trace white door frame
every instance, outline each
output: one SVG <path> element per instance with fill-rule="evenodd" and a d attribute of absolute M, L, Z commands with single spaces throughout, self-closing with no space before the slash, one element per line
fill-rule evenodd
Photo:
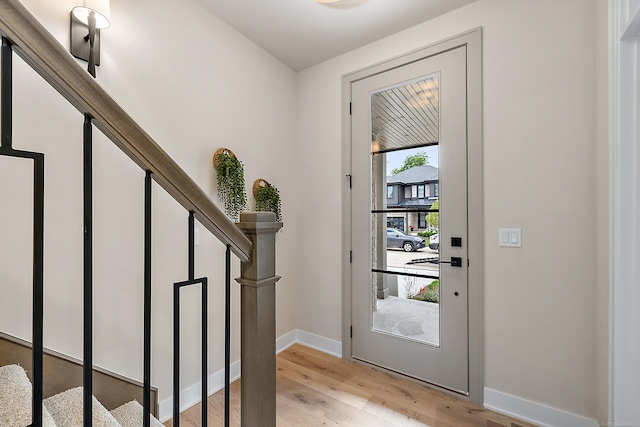
<path fill-rule="evenodd" d="M 640 293 L 636 290 L 640 279 L 640 269 L 637 264 L 640 251 L 640 192 L 640 124 L 637 116 L 640 109 L 640 73 L 638 61 L 640 57 L 640 5 L 637 1 L 623 0 L 609 0 L 610 74 L 610 187 L 610 293 L 609 320 L 610 324 L 609 363 L 609 419 L 621 425 L 640 425 L 640 373 L 636 367 L 640 358 L 640 317 L 633 314 L 640 309 Z"/>
<path fill-rule="evenodd" d="M 469 71 L 467 80 L 468 138 L 468 157 L 469 263 L 469 299 L 468 303 L 469 319 L 469 400 L 482 406 L 484 385 L 483 292 L 483 225 L 482 142 L 482 64 L 481 59 L 482 31 L 480 27 L 470 31 L 426 47 L 343 76 L 342 81 L 342 170 L 345 177 L 342 194 L 343 210 L 342 214 L 343 234 L 342 250 L 343 256 L 342 274 L 343 292 L 343 319 L 342 350 L 343 358 L 350 359 L 352 352 L 351 346 L 352 292 L 350 255 L 351 247 L 351 197 L 350 190 L 351 168 L 351 121 L 350 116 L 351 84 L 356 81 L 405 65 L 462 45 L 467 45 L 467 66 Z"/>

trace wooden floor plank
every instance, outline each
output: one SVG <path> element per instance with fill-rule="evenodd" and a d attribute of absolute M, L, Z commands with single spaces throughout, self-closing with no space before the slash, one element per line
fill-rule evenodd
<path fill-rule="evenodd" d="M 277 408 L 276 422 L 278 426 L 294 427 L 307 426 L 313 427 L 322 426 L 336 427 L 340 425 L 330 420 L 321 418 L 315 413 L 307 408 L 303 407 L 296 401 L 291 400 L 284 396 L 277 396 Z"/>
<path fill-rule="evenodd" d="M 390 425 L 402 427 L 427 426 L 435 426 L 435 419 L 430 419 L 421 413 L 397 407 L 394 405 L 383 405 L 379 404 L 374 401 L 369 401 L 363 409 L 365 412 L 376 416 L 387 421 Z"/>
<path fill-rule="evenodd" d="M 467 401 L 400 376 L 362 364 L 340 359 L 307 347 L 296 344 L 277 356 L 277 394 L 276 398 L 277 412 L 277 425 L 282 427 L 353 426 L 374 427 L 378 426 L 401 427 L 428 426 L 433 427 L 536 427 L 530 424 L 485 409 Z M 210 425 L 220 425 L 223 418 L 224 392 L 220 391 L 208 399 L 208 413 Z M 230 388 L 231 400 L 230 425 L 240 426 L 240 381 L 235 381 Z M 200 426 L 200 406 L 196 405 L 183 413 L 181 417 L 181 426 Z M 170 420 L 164 425 L 171 426 Z"/>
<path fill-rule="evenodd" d="M 382 419 L 372 414 L 367 414 L 326 394 L 314 390 L 302 384 L 280 376 L 277 381 L 277 390 L 278 396 L 283 396 L 295 402 L 299 405 L 314 413 L 321 420 L 327 420 L 341 426 L 355 426 L 380 427 L 390 425 Z"/>
<path fill-rule="evenodd" d="M 352 406 L 358 409 L 362 409 L 367 403 L 371 397 L 371 394 L 346 384 L 342 381 L 333 379 L 315 371 L 301 366 L 283 359 L 279 358 L 277 362 L 277 374 L 286 378 L 291 379 L 307 386 L 317 391 L 330 395 L 334 398 Z"/>

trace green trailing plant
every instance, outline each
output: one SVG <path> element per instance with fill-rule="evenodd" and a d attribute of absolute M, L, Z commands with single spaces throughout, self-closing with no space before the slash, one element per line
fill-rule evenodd
<path fill-rule="evenodd" d="M 267 181 L 259 178 L 254 184 L 253 190 L 256 203 L 256 210 L 259 211 L 273 212 L 276 216 L 276 222 L 282 222 L 281 201 L 278 189 Z"/>
<path fill-rule="evenodd" d="M 217 173 L 217 187 L 218 195 L 223 205 L 224 211 L 229 218 L 235 222 L 239 221 L 239 217 L 240 213 L 246 210 L 247 199 L 243 163 L 236 157 L 232 151 L 225 148 L 221 148 L 214 153 L 213 163 Z"/>

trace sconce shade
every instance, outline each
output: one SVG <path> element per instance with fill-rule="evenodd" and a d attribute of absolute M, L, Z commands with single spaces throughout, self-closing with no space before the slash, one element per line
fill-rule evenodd
<path fill-rule="evenodd" d="M 96 15 L 96 28 L 101 29 L 108 28 L 110 25 L 110 7 L 109 0 L 82 0 L 83 5 L 74 7 L 72 10 L 73 16 L 88 26 L 88 17 L 90 12 L 94 11 Z"/>

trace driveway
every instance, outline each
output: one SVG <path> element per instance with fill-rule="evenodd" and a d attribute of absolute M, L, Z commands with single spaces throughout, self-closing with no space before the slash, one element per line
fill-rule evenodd
<path fill-rule="evenodd" d="M 418 259 L 437 258 L 439 255 L 438 251 L 433 250 L 427 247 L 414 252 L 405 252 L 400 249 L 387 249 L 387 268 L 391 267 L 408 268 L 422 270 L 426 269 L 431 270 L 438 270 L 438 265 L 429 263 L 411 264 L 407 265 L 408 262 Z"/>
<path fill-rule="evenodd" d="M 424 262 L 413 264 L 406 264 L 411 261 L 421 259 L 438 258 L 438 252 L 428 248 L 424 248 L 414 252 L 405 252 L 401 250 L 387 249 L 387 270 L 411 274 L 428 275 L 434 277 L 439 277 L 439 264 Z M 435 279 L 400 275 L 397 276 L 397 296 L 401 298 L 406 298 L 408 294 L 415 294 L 421 288 L 430 284 Z"/>

